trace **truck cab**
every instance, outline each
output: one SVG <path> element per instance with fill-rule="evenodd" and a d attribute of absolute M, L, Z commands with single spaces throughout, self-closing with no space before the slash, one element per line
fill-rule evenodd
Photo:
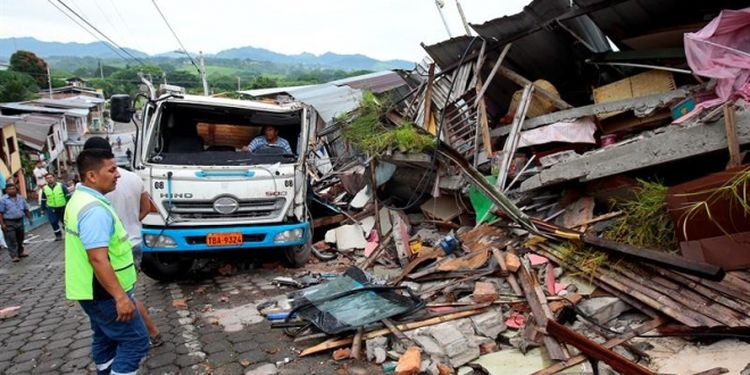
<path fill-rule="evenodd" d="M 307 206 L 307 179 L 305 159 L 315 113 L 311 108 L 298 102 L 264 102 L 189 95 L 179 92 L 167 91 L 148 100 L 141 112 L 142 125 L 139 129 L 133 166 L 144 182 L 153 202 L 150 213 L 143 219 L 142 244 L 144 254 L 142 269 L 150 277 L 161 280 L 170 280 L 185 274 L 198 257 L 209 256 L 211 251 L 233 249 L 248 251 L 257 248 L 278 248 L 294 267 L 305 263 L 310 254 L 310 222 Z M 112 112 L 134 112 L 122 101 L 130 99 L 113 97 Z"/>

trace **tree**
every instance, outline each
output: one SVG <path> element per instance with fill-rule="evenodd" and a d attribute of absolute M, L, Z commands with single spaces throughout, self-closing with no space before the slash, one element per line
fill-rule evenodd
<path fill-rule="evenodd" d="M 47 86 L 48 79 L 47 74 L 47 63 L 42 59 L 38 57 L 33 53 L 28 51 L 19 50 L 12 55 L 10 59 L 10 70 L 22 73 L 26 73 L 35 79 L 39 87 L 43 87 Z"/>
<path fill-rule="evenodd" d="M 0 102 L 10 102 L 27 100 L 33 98 L 39 90 L 36 82 L 32 76 L 14 71 L 0 71 Z"/>

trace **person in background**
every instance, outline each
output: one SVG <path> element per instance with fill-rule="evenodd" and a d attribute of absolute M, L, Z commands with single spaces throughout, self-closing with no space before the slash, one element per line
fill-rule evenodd
<path fill-rule="evenodd" d="M 82 150 L 76 161 L 78 170 L 83 179 L 68 203 L 64 222 L 68 234 L 65 238 L 65 283 L 66 299 L 78 302 L 89 318 L 92 331 L 92 352 L 97 374 L 136 374 L 144 357 L 148 354 L 149 348 L 148 332 L 136 306 L 134 291 L 137 279 L 131 247 L 125 228 L 108 200 L 103 194 L 114 191 L 119 175 L 114 156 L 109 150 Z"/>
<path fill-rule="evenodd" d="M 45 177 L 47 184 L 42 188 L 41 208 L 46 211 L 49 222 L 53 229 L 56 241 L 62 240 L 62 229 L 59 224 L 63 221 L 65 206 L 71 195 L 66 186 L 62 183 L 58 183 L 55 177 L 52 173 L 48 173 Z"/>
<path fill-rule="evenodd" d="M 19 262 L 21 258 L 28 256 L 24 251 L 23 241 L 25 237 L 25 228 L 23 220 L 25 215 L 30 222 L 32 218 L 29 206 L 24 197 L 20 196 L 15 185 L 10 183 L 6 185 L 5 193 L 0 200 L 0 226 L 2 226 L 3 234 L 6 240 L 10 256 L 13 262 Z"/>
<path fill-rule="evenodd" d="M 40 160 L 36 162 L 36 166 L 33 171 L 34 175 L 34 181 L 36 181 L 36 192 L 39 196 L 39 204 L 43 203 L 42 202 L 42 188 L 47 184 L 47 180 L 43 178 L 49 173 L 44 166 L 44 161 Z"/>
<path fill-rule="evenodd" d="M 243 151 L 247 151 L 254 152 L 264 146 L 274 146 L 282 149 L 289 154 L 293 154 L 290 144 L 286 139 L 278 136 L 278 129 L 273 126 L 263 126 L 263 133 L 265 134 L 253 138 L 249 145 L 243 148 Z"/>
<path fill-rule="evenodd" d="M 142 258 L 142 242 L 141 233 L 142 227 L 141 220 L 149 213 L 151 205 L 149 196 L 141 178 L 133 172 L 117 167 L 120 178 L 114 190 L 105 195 L 125 227 L 131 244 L 135 265 L 139 272 Z M 135 301 L 137 306 L 148 330 L 152 347 L 163 345 L 163 340 L 159 330 L 153 322 L 144 304 L 140 301 Z M 91 137 L 85 142 L 83 150 L 99 149 L 112 152 L 109 142 L 101 137 Z"/>

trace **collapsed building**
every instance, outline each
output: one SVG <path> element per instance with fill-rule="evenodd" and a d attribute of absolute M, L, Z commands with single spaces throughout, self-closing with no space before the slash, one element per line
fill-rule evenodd
<path fill-rule="evenodd" d="M 308 161 L 313 182 L 315 253 L 322 260 L 345 258 L 352 266 L 332 281 L 308 271 L 278 283 L 303 290 L 290 292 L 289 300 L 263 306 L 262 312 L 284 316 L 277 327 L 295 328 L 295 342 L 318 340 L 301 352 L 301 356 L 334 350 L 334 359 L 363 356 L 398 374 L 435 373 L 552 374 L 569 368 L 587 373 L 716 373 L 748 371 L 746 333 L 750 319 L 750 263 L 747 146 L 750 141 L 750 43 L 750 3 L 745 1 L 534 0 L 518 14 L 470 26 L 478 36 L 462 36 L 424 47 L 428 57 L 411 72 L 385 72 L 314 86 L 245 91 L 255 98 L 287 96 L 313 105 L 319 112 L 318 143 Z M 659 349 L 676 343 L 685 351 L 664 355 Z M 716 351 L 734 353 L 722 361 L 708 354 Z"/>

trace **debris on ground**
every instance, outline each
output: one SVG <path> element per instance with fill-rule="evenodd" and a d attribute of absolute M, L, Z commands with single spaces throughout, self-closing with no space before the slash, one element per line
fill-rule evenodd
<path fill-rule="evenodd" d="M 505 17 L 472 26 L 481 37 L 462 37 L 425 48 L 430 57 L 405 76 L 413 89 L 396 98 L 367 92 L 359 107 L 334 119 L 318 132 L 318 147 L 325 148 L 330 168 L 317 170 L 314 156 L 310 161 L 315 178 L 311 188 L 315 259 L 305 272 L 273 280 L 288 292 L 285 299 L 257 306 L 260 315 L 301 343 L 300 357 L 323 353 L 340 362 L 367 360 L 395 374 L 553 374 L 561 371 L 648 374 L 657 372 L 702 373 L 741 372 L 747 347 L 739 340 L 750 325 L 750 259 L 747 193 L 750 169 L 741 150 L 750 144 L 750 55 L 735 30 L 750 31 L 750 10 L 677 11 L 673 14 L 640 14 L 625 25 L 613 24 L 612 17 L 633 13 L 625 6 L 569 8 L 570 1 L 534 1 L 517 17 Z M 681 30 L 678 38 L 636 31 L 645 23 Z M 567 24 L 565 20 L 585 15 L 585 23 Z M 559 49 L 541 48 L 540 43 L 556 43 Z M 693 23 L 716 16 L 707 26 Z M 709 345 L 696 337 L 711 337 Z M 327 265 L 336 272 L 319 271 Z"/>

